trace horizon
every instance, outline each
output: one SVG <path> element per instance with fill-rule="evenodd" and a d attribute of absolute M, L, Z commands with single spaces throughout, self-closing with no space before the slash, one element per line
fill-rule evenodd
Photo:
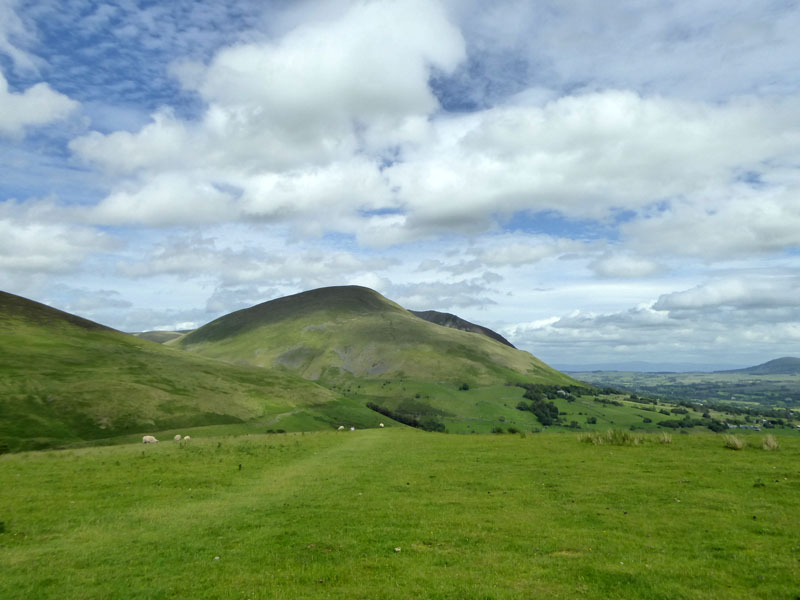
<path fill-rule="evenodd" d="M 699 364 L 741 368 L 796 354 L 800 338 L 800 160 L 800 83 L 793 75 L 800 66 L 800 7 L 778 4 L 738 7 L 716 0 L 680 6 L 645 1 L 635 7 L 512 1 L 333 0 L 287 3 L 243 0 L 223 6 L 209 1 L 116 4 L 93 0 L 79 5 L 11 0 L 0 4 L 0 202 L 0 279 L 5 290 L 124 331 L 195 328 L 229 312 L 302 291 L 343 283 L 367 286 L 410 310 L 439 310 L 492 329 L 551 365 Z"/>

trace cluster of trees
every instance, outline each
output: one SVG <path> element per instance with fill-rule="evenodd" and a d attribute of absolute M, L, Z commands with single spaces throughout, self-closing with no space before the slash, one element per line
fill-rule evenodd
<path fill-rule="evenodd" d="M 618 401 L 600 397 L 593 397 L 593 401 L 604 405 L 623 406 L 623 404 Z"/>
<path fill-rule="evenodd" d="M 727 430 L 728 428 L 726 424 L 714 419 L 710 418 L 693 419 L 687 415 L 687 416 L 682 419 L 664 420 L 658 422 L 658 425 L 663 427 L 676 429 L 683 428 L 691 428 L 697 426 L 704 426 L 713 431 L 719 433 Z"/>
<path fill-rule="evenodd" d="M 444 433 L 446 430 L 444 423 L 432 417 L 420 418 L 416 415 L 408 413 L 404 413 L 380 406 L 372 402 L 368 402 L 366 406 L 372 410 L 409 426 L 428 431 L 440 432 Z"/>
<path fill-rule="evenodd" d="M 543 426 L 549 426 L 559 422 L 559 411 L 555 404 L 544 399 L 537 398 L 528 403 L 520 401 L 516 408 L 520 410 L 532 412 Z"/>

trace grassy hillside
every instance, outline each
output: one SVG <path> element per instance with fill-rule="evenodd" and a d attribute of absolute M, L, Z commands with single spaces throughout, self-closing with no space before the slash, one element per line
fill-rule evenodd
<path fill-rule="evenodd" d="M 670 444 L 655 434 L 635 446 L 581 444 L 577 435 L 449 436 L 397 429 L 204 439 L 184 444 L 133 445 L 0 456 L 0 597 L 5 599 L 208 598 L 259 600 L 309 598 L 355 599 L 572 598 L 601 599 L 794 599 L 798 588 L 797 514 L 800 509 L 800 439 L 781 437 L 779 451 L 762 450 L 762 435 L 742 436 L 749 445 L 741 451 L 726 449 L 719 435 L 674 436 Z"/>
<path fill-rule="evenodd" d="M 0 443 L 13 449 L 45 447 L 55 444 L 112 437 L 133 432 L 149 433 L 175 428 L 257 422 L 275 428 L 299 427 L 312 429 L 329 426 L 343 416 L 360 425 L 374 425 L 379 418 L 364 407 L 288 372 L 230 365 L 149 342 L 14 295 L 0 292 Z"/>
<path fill-rule="evenodd" d="M 267 302 L 220 318 L 178 340 L 178 345 L 192 352 L 237 363 L 265 366 L 283 366 L 309 379 L 327 383 L 354 378 L 368 380 L 407 380 L 456 384 L 487 385 L 517 380 L 553 384 L 573 382 L 569 377 L 549 367 L 529 353 L 517 350 L 479 333 L 467 332 L 438 325 L 419 318 L 372 290 L 354 285 L 319 289 Z"/>

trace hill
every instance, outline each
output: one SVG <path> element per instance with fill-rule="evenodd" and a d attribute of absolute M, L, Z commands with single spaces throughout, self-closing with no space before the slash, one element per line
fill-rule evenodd
<path fill-rule="evenodd" d="M 229 424 L 258 423 L 263 430 L 271 423 L 293 422 L 293 426 L 309 429 L 328 427 L 344 414 L 360 425 L 376 424 L 379 418 L 360 405 L 286 371 L 227 364 L 160 345 L 11 294 L 0 292 L 0 442 L 12 449 L 45 447 L 83 440 L 93 440 L 131 433 L 152 433 L 168 429 Z"/>
<path fill-rule="evenodd" d="M 402 379 L 482 385 L 519 381 L 553 384 L 574 383 L 569 377 L 549 367 L 532 355 L 486 335 L 438 325 L 419 317 L 370 289 L 357 286 L 343 286 L 318 289 L 274 300 L 224 316 L 186 335 L 177 345 L 196 353 L 237 363 L 261 366 L 283 366 L 309 379 L 323 382 L 351 378 L 373 380 Z"/>
<path fill-rule="evenodd" d="M 718 372 L 725 373 L 741 373 L 755 375 L 793 375 L 800 374 L 800 358 L 790 357 L 784 357 L 769 361 L 759 365 L 741 369 L 722 371 Z"/>
<path fill-rule="evenodd" d="M 408 311 L 416 316 L 430 322 L 443 326 L 465 331 L 483 334 L 508 346 L 515 348 L 508 340 L 498 333 L 488 328 L 472 323 L 452 314 L 431 310 L 426 311 Z"/>

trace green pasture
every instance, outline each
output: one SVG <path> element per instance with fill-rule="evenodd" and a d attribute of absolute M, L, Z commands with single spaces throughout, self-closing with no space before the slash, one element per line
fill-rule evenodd
<path fill-rule="evenodd" d="M 0 455 L 0 599 L 211 598 L 234 599 L 303 598 L 578 598 L 619 599 L 797 598 L 800 588 L 800 439 L 778 436 L 779 450 L 761 449 L 762 435 L 751 433 L 743 450 L 726 449 L 722 435 L 672 436 L 671 443 L 660 443 L 658 434 L 644 434 L 638 446 L 597 445 L 579 441 L 579 434 L 445 435 L 395 427 L 360 431 L 209 437 L 200 432 L 188 443 L 167 442 Z"/>

